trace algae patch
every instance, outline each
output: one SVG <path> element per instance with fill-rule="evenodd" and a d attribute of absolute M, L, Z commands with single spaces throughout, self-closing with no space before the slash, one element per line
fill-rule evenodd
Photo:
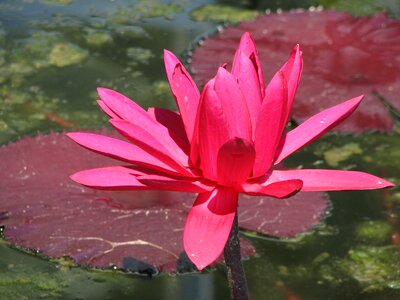
<path fill-rule="evenodd" d="M 228 22 L 235 23 L 247 20 L 251 20 L 258 16 L 259 12 L 254 10 L 244 9 L 237 8 L 225 5 L 217 4 L 210 4 L 201 7 L 195 10 L 191 13 L 192 18 L 196 21 L 207 21 Z"/>
<path fill-rule="evenodd" d="M 63 67 L 72 65 L 80 63 L 88 56 L 88 51 L 81 48 L 73 44 L 69 43 L 59 43 L 54 46 L 55 47 L 51 50 L 49 58 L 50 64 L 59 67 Z"/>
<path fill-rule="evenodd" d="M 89 30 L 86 35 L 85 38 L 87 44 L 92 47 L 102 47 L 113 43 L 113 39 L 111 35 L 110 34 L 106 32 L 93 30 Z"/>
<path fill-rule="evenodd" d="M 340 163 L 349 159 L 352 155 L 357 154 L 362 154 L 363 152 L 359 144 L 357 143 L 349 143 L 341 147 L 335 147 L 330 149 L 325 152 L 324 153 L 324 158 L 327 164 L 332 167 L 337 167 Z"/>
<path fill-rule="evenodd" d="M 151 51 L 151 50 L 139 47 L 129 47 L 131 48 L 127 48 L 126 53 L 127 56 L 129 60 L 128 59 L 128 64 L 132 66 L 136 66 L 138 63 L 145 64 L 149 64 L 150 60 L 150 59 L 154 57 L 154 55 Z"/>
<path fill-rule="evenodd" d="M 390 241 L 392 230 L 392 226 L 386 222 L 382 221 L 368 221 L 358 224 L 355 230 L 355 236 L 357 240 L 370 245 L 380 245 Z"/>
<path fill-rule="evenodd" d="M 122 25 L 126 25 L 141 21 L 146 18 L 162 17 L 166 19 L 173 19 L 176 14 L 183 12 L 183 0 L 181 4 L 179 1 L 174 3 L 160 3 L 154 0 L 139 0 L 137 4 L 133 6 L 123 8 L 118 10 L 112 18 L 112 22 Z"/>
<path fill-rule="evenodd" d="M 68 5 L 72 4 L 74 0 L 39 0 L 40 3 L 47 4 L 64 5 Z"/>

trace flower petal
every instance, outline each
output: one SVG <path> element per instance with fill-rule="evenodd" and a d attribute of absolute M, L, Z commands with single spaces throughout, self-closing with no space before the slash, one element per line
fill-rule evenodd
<path fill-rule="evenodd" d="M 188 140 L 192 141 L 195 120 L 200 98 L 200 94 L 196 85 L 186 70 L 173 53 L 167 50 L 164 50 L 164 59 L 165 67 L 170 86 L 184 123 Z"/>
<path fill-rule="evenodd" d="M 157 175 L 141 175 L 136 179 L 145 185 L 150 187 L 151 189 L 160 190 L 176 191 L 196 193 L 208 192 L 214 189 L 214 185 L 203 181 L 193 179 L 185 178 L 179 178 Z"/>
<path fill-rule="evenodd" d="M 297 89 L 300 79 L 303 67 L 302 54 L 300 50 L 299 45 L 296 45 L 292 51 L 288 60 L 280 70 L 284 75 L 287 80 L 288 90 L 288 95 L 287 114 L 285 122 L 287 122 Z"/>
<path fill-rule="evenodd" d="M 394 184 L 383 179 L 367 173 L 356 171 L 327 170 L 323 169 L 299 169 L 297 170 L 274 170 L 271 175 L 270 178 L 275 181 L 280 180 L 287 180 L 298 179 L 303 181 L 302 191 L 329 191 L 352 190 L 356 190 L 377 189 L 394 186 Z"/>
<path fill-rule="evenodd" d="M 236 192 L 227 188 L 218 188 L 210 192 L 200 193 L 193 206 L 190 210 L 185 225 L 184 230 L 183 241 L 185 250 L 189 258 L 196 266 L 200 271 L 213 262 L 219 257 L 223 250 L 228 238 L 236 212 L 237 206 L 238 196 Z"/>
<path fill-rule="evenodd" d="M 141 173 L 126 167 L 118 166 L 113 166 L 111 167 L 107 167 L 101 168 L 91 169 L 80 171 L 70 176 L 70 178 L 76 182 L 81 184 L 87 186 L 100 189 L 107 189 L 116 190 L 121 189 L 144 190 L 152 188 L 147 187 L 136 179 L 136 175 L 140 175 Z"/>
<path fill-rule="evenodd" d="M 232 74 L 237 78 L 240 90 L 241 90 L 246 101 L 250 116 L 253 132 L 253 137 L 255 129 L 257 118 L 261 104 L 262 100 L 260 84 L 258 77 L 257 70 L 252 62 L 248 56 L 246 56 L 244 52 L 238 50 L 237 57 L 235 64 L 232 69 Z"/>
<path fill-rule="evenodd" d="M 219 98 L 213 88 L 214 81 L 212 80 L 207 83 L 203 90 L 200 105 L 197 123 L 196 127 L 198 128 L 198 154 L 201 158 L 200 163 L 200 167 L 203 171 L 204 177 L 216 181 L 217 179 L 217 154 L 222 145 L 230 138 L 226 116 L 225 115 Z M 191 155 L 192 163 L 196 158 L 192 151 Z"/>
<path fill-rule="evenodd" d="M 225 143 L 218 151 L 217 164 L 218 183 L 227 186 L 234 186 L 245 182 L 251 173 L 253 167 L 255 156 L 255 150 L 252 142 L 238 138 L 234 138 Z"/>
<path fill-rule="evenodd" d="M 173 111 L 167 109 L 157 108 L 152 107 L 148 109 L 148 112 L 152 118 L 162 125 L 168 129 L 168 132 L 171 137 L 182 150 L 187 154 L 189 154 L 190 148 L 190 144 L 187 138 L 183 122 L 181 116 L 177 113 Z"/>
<path fill-rule="evenodd" d="M 101 135 L 91 133 L 71 132 L 66 135 L 80 145 L 88 149 L 101 154 L 124 161 L 139 165 L 145 166 L 154 169 L 160 170 L 164 172 L 176 174 L 178 173 L 178 171 L 148 153 L 140 148 L 127 142 L 113 138 Z"/>
<path fill-rule="evenodd" d="M 220 100 L 221 106 L 226 119 L 230 134 L 230 138 L 239 137 L 248 140 L 252 140 L 252 133 L 251 122 L 249 113 L 246 102 L 234 76 L 225 69 L 221 67 L 218 70 L 215 80 L 214 88 L 215 92 Z"/>
<path fill-rule="evenodd" d="M 110 122 L 120 133 L 134 144 L 165 163 L 181 173 L 182 175 L 191 176 L 192 174 L 183 166 L 188 164 L 187 163 L 188 158 L 180 148 L 178 153 L 174 148 L 175 147 L 170 147 L 171 145 L 165 143 L 163 144 L 158 140 L 151 134 L 142 128 L 136 125 L 124 120 L 110 120 Z"/>
<path fill-rule="evenodd" d="M 236 72 L 235 68 L 239 65 L 238 61 L 240 60 L 240 52 L 243 52 L 252 62 L 256 71 L 258 78 L 260 88 L 261 98 L 265 97 L 264 96 L 264 88 L 265 90 L 264 78 L 255 43 L 249 32 L 246 32 L 242 35 L 239 46 L 234 58 L 232 67 L 232 71 L 233 75 Z"/>
<path fill-rule="evenodd" d="M 105 105 L 117 116 L 116 120 L 122 119 L 142 128 L 144 130 L 148 132 L 162 143 L 168 145 L 168 147 L 172 149 L 172 152 L 179 154 L 184 154 L 182 150 L 171 137 L 167 129 L 155 120 L 142 108 L 134 102 L 125 96 L 112 90 L 103 88 L 98 88 L 98 91 Z M 185 159 L 186 154 L 181 157 L 181 159 Z"/>
<path fill-rule="evenodd" d="M 120 119 L 118 115 L 113 112 L 102 100 L 97 100 L 98 105 L 99 105 L 104 112 L 110 117 L 116 119 Z"/>
<path fill-rule="evenodd" d="M 102 88 L 97 88 L 98 92 L 101 99 L 108 108 L 110 110 L 116 115 L 117 115 L 119 119 L 123 119 L 132 122 L 132 123 L 147 124 L 150 122 L 154 122 L 144 109 L 127 97 L 117 92 L 110 89 Z"/>
<path fill-rule="evenodd" d="M 258 117 L 255 133 L 255 143 L 256 157 L 253 172 L 253 176 L 256 177 L 260 176 L 267 172 L 272 165 L 276 154 L 276 149 L 278 148 L 282 133 L 285 127 L 286 119 L 287 90 L 286 81 L 282 72 L 277 72 L 266 88 L 266 93 Z"/>
<path fill-rule="evenodd" d="M 250 195 L 259 196 L 265 195 L 266 196 L 278 198 L 286 198 L 291 196 L 298 192 L 302 189 L 303 183 L 301 180 L 295 179 L 291 179 L 289 180 L 285 180 L 273 182 L 266 185 L 262 185 L 258 183 L 247 182 L 242 185 L 239 191 Z"/>
<path fill-rule="evenodd" d="M 277 164 L 285 158 L 314 140 L 328 131 L 350 115 L 355 110 L 362 100 L 363 96 L 359 96 L 327 109 L 311 117 L 297 127 L 286 134 L 282 139 L 279 151 L 279 154 L 275 160 L 275 164 Z"/>

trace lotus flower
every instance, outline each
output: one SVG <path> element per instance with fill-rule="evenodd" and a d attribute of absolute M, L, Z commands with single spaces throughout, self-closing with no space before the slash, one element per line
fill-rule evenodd
<path fill-rule="evenodd" d="M 171 89 L 180 113 L 158 108 L 150 108 L 146 111 L 125 96 L 109 89 L 99 88 L 99 106 L 111 117 L 110 124 L 127 139 L 121 140 L 91 133 L 68 133 L 69 137 L 82 146 L 95 152 L 129 163 L 129 166 L 114 166 L 81 171 L 70 176 L 73 180 L 86 186 L 103 189 L 164 190 L 199 193 L 189 213 L 184 229 L 183 240 L 185 251 L 200 271 L 219 257 L 227 241 L 238 207 L 238 193 L 284 198 L 301 191 L 328 191 L 373 189 L 394 186 L 390 182 L 366 173 L 351 171 L 312 169 L 283 170 L 276 167 L 280 162 L 330 129 L 351 114 L 360 103 L 362 96 L 351 99 L 317 114 L 289 132 L 284 131 L 302 71 L 302 56 L 299 46 L 295 47 L 288 60 L 265 88 L 262 71 L 254 42 L 249 33 L 245 33 L 236 52 L 231 72 L 224 67 L 220 67 L 215 77 L 206 84 L 201 94 L 185 68 L 171 52 L 165 50 L 164 55 L 165 68 Z"/>

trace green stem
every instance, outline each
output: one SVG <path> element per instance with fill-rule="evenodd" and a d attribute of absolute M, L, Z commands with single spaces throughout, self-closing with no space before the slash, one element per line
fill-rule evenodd
<path fill-rule="evenodd" d="M 225 262 L 227 269 L 227 274 L 231 297 L 232 300 L 249 300 L 248 288 L 244 270 L 241 258 L 240 242 L 238 234 L 238 217 L 236 212 L 235 217 L 230 233 L 227 243 L 224 249 L 224 254 Z"/>

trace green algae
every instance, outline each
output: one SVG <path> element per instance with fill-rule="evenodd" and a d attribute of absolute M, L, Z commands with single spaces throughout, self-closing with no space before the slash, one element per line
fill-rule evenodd
<path fill-rule="evenodd" d="M 400 263 L 400 246 L 386 246 L 384 247 L 360 247 L 353 249 L 348 252 L 348 257 L 338 263 L 338 267 L 343 270 L 346 274 L 359 283 L 363 290 L 365 292 L 377 290 L 382 290 L 388 288 L 392 288 L 400 285 L 400 272 L 398 267 Z"/>
<path fill-rule="evenodd" d="M 18 46 L 12 51 L 1 54 L 7 62 L 0 65 L 0 82 L 4 82 L 8 80 L 14 83 L 22 82 L 25 77 L 32 75 L 41 69 L 53 66 L 64 67 L 80 63 L 88 57 L 88 51 L 74 44 L 64 41 L 61 34 L 52 32 L 47 32 L 39 31 L 33 33 L 31 37 L 17 41 Z"/>
<path fill-rule="evenodd" d="M 108 33 L 103 31 L 93 30 L 89 30 L 86 35 L 85 38 L 86 42 L 89 46 L 98 48 L 101 47 L 107 46 L 113 43 L 113 39 L 111 35 Z"/>
<path fill-rule="evenodd" d="M 52 272 L 40 271 L 34 269 L 29 265 L 24 266 L 17 264 L 7 264 L 7 268 L 2 268 L 2 276 L 0 276 L 0 299 L 54 299 L 61 296 L 61 293 L 68 284 L 62 276 L 57 276 L 57 273 Z"/>
<path fill-rule="evenodd" d="M 151 50 L 139 47 L 130 47 L 126 49 L 126 54 L 128 58 L 127 64 L 133 66 L 135 66 L 139 64 L 139 63 L 144 64 L 149 64 L 150 60 L 154 57 L 154 55 Z"/>
<path fill-rule="evenodd" d="M 73 0 L 39 0 L 40 3 L 46 4 L 65 5 L 69 5 L 73 3 L 75 1 Z"/>
<path fill-rule="evenodd" d="M 81 48 L 73 44 L 62 42 L 64 43 L 59 43 L 54 46 L 51 51 L 49 57 L 49 64 L 59 67 L 64 67 L 80 63 L 88 57 L 88 51 Z"/>
<path fill-rule="evenodd" d="M 390 199 L 392 202 L 397 204 L 400 205 L 400 192 L 395 192 L 390 195 Z"/>
<path fill-rule="evenodd" d="M 144 28 L 138 26 L 132 25 L 120 25 L 113 23 L 108 26 L 113 33 L 119 36 L 121 36 L 125 38 L 133 39 L 140 38 L 149 38 L 149 35 Z"/>
<path fill-rule="evenodd" d="M 128 25 L 142 21 L 144 19 L 149 18 L 162 17 L 166 19 L 173 19 L 175 15 L 183 12 L 183 5 L 184 1 L 177 2 L 173 3 L 161 3 L 157 1 L 153 0 L 139 0 L 137 4 L 133 6 L 125 7 L 122 9 L 117 10 L 117 12 L 110 17 L 110 21 L 117 24 L 124 25 Z"/>
<path fill-rule="evenodd" d="M 208 21 L 227 22 L 236 23 L 242 21 L 255 19 L 259 15 L 258 11 L 246 9 L 237 8 L 225 5 L 219 4 L 209 4 L 192 11 L 191 14 L 192 18 L 197 21 Z"/>
<path fill-rule="evenodd" d="M 343 162 L 349 159 L 352 155 L 357 154 L 362 154 L 363 152 L 359 144 L 355 143 L 349 143 L 345 145 L 340 147 L 335 147 L 330 149 L 325 152 L 324 153 L 324 158 L 328 165 L 332 167 L 336 167 L 338 166 L 340 162 Z"/>
<path fill-rule="evenodd" d="M 154 82 L 152 87 L 153 89 L 153 93 L 158 97 L 166 97 L 166 96 L 170 98 L 171 92 L 169 84 L 169 82 L 164 80 L 160 80 L 162 81 L 158 81 Z"/>
<path fill-rule="evenodd" d="M 378 175 L 384 170 L 386 170 L 384 177 L 389 178 L 399 178 L 397 170 L 400 170 L 400 136 L 396 134 L 367 133 L 360 135 L 337 135 L 331 134 L 319 139 L 319 141 L 308 146 L 307 150 L 304 154 L 311 158 L 310 153 L 315 154 L 314 161 L 323 158 L 324 162 L 317 167 L 331 166 L 342 169 L 368 170 L 368 172 Z M 325 159 L 326 153 L 328 153 L 326 162 Z"/>
<path fill-rule="evenodd" d="M 379 245 L 384 244 L 389 242 L 391 237 L 392 231 L 393 230 L 391 225 L 384 221 L 366 221 L 358 224 L 355 230 L 355 236 L 356 240 L 366 244 L 373 245 Z"/>
<path fill-rule="evenodd" d="M 390 15 L 396 16 L 400 16 L 400 1 L 370 0 L 354 0 L 350 1 L 346 0 L 322 0 L 321 3 L 324 7 L 329 8 L 334 8 L 341 11 L 346 11 L 356 16 L 362 16 L 373 15 L 381 11 L 387 12 Z"/>
<path fill-rule="evenodd" d="M 298 283 L 313 281 L 326 288 L 339 287 L 349 291 L 353 290 L 354 294 L 359 293 L 358 290 L 366 294 L 384 290 L 397 289 L 400 285 L 400 271 L 398 268 L 400 261 L 400 246 L 396 245 L 389 245 L 387 246 L 357 246 L 349 250 L 343 258 L 333 255 L 327 252 L 323 252 L 313 257 L 308 264 L 302 264 L 291 266 L 280 265 L 278 269 L 279 274 L 286 280 L 294 281 Z"/>

